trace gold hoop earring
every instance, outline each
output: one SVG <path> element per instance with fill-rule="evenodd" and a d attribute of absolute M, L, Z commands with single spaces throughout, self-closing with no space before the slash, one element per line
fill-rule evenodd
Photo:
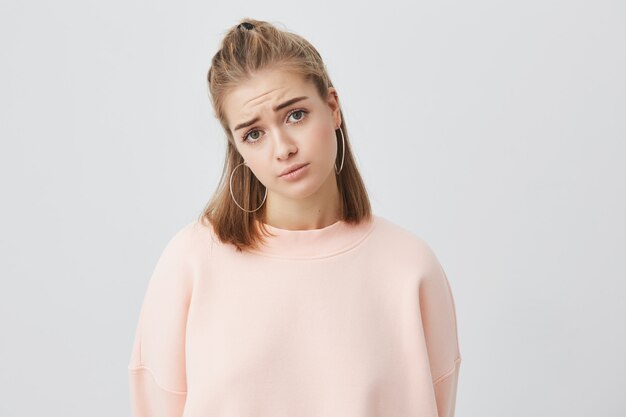
<path fill-rule="evenodd" d="M 339 174 L 341 171 L 343 167 L 344 160 L 345 154 L 345 141 L 343 132 L 340 126 L 339 128 L 342 139 L 342 146 L 343 150 L 341 162 L 341 166 L 340 166 L 339 170 L 337 170 L 336 161 L 334 165 L 336 173 L 337 174 Z"/>
<path fill-rule="evenodd" d="M 230 190 L 231 198 L 240 209 L 247 212 L 254 212 L 260 209 L 261 207 L 264 203 L 266 199 L 267 195 L 267 187 L 265 187 L 265 194 L 262 202 L 258 208 L 254 210 L 248 210 L 239 205 L 235 199 L 232 189 L 232 181 L 233 175 L 237 168 L 242 165 L 245 165 L 245 161 L 235 167 L 231 173 L 230 178 L 229 186 Z"/>

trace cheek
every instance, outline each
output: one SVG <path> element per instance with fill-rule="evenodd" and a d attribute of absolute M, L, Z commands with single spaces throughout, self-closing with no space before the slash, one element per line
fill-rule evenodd
<path fill-rule="evenodd" d="M 247 160 L 247 164 L 251 171 L 253 176 L 255 176 L 259 179 L 265 181 L 271 175 L 269 174 L 267 164 L 262 161 L 257 160 L 253 157 L 249 157 Z"/>
<path fill-rule="evenodd" d="M 314 151 L 322 157 L 327 154 L 334 154 L 336 144 L 335 140 L 335 136 L 331 125 L 323 124 L 321 123 L 311 128 L 311 136 L 315 139 L 311 141 Z"/>

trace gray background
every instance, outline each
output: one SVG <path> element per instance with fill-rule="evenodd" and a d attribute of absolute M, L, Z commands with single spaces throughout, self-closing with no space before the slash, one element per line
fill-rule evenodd
<path fill-rule="evenodd" d="M 135 327 L 148 279 L 168 238 L 202 211 L 217 183 L 226 141 L 209 103 L 204 76 L 224 32 L 244 16 L 268 20 L 309 39 L 323 55 L 338 92 L 359 165 L 371 195 L 374 212 L 408 228 L 430 243 L 447 272 L 456 301 L 462 362 L 456 416 L 623 416 L 626 412 L 626 336 L 625 271 L 626 7 L 624 1 L 473 1 L 411 3 L 386 2 L 368 6 L 355 2 L 219 2 L 109 1 L 10 2 L 0 4 L 1 89 L 0 100 L 0 177 L 2 194 L 0 288 L 0 416 L 129 416 L 127 372 Z"/>

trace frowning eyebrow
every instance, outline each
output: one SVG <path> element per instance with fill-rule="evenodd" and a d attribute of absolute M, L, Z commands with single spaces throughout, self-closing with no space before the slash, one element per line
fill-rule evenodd
<path fill-rule="evenodd" d="M 277 112 L 282 109 L 290 105 L 300 101 L 308 98 L 308 96 L 299 96 L 301 97 L 296 97 L 286 101 L 281 104 L 278 105 L 273 108 L 274 112 Z M 240 124 L 235 127 L 234 131 L 244 128 L 251 125 L 255 123 L 259 120 L 259 117 L 255 117 L 255 118 L 249 121 Z"/>

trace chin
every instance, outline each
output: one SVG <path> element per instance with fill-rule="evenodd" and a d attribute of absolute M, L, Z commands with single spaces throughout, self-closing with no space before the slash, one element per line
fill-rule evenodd
<path fill-rule="evenodd" d="M 307 198 L 316 193 L 323 185 L 323 181 L 311 175 L 306 178 L 303 178 L 296 182 L 283 182 L 279 178 L 280 183 L 273 191 L 282 197 L 288 199 L 298 200 Z"/>
<path fill-rule="evenodd" d="M 315 186 L 310 183 L 308 184 L 291 184 L 290 183 L 291 187 L 284 187 L 281 194 L 286 198 L 295 200 L 299 200 L 307 198 L 313 195 L 320 189 L 319 185 Z"/>

